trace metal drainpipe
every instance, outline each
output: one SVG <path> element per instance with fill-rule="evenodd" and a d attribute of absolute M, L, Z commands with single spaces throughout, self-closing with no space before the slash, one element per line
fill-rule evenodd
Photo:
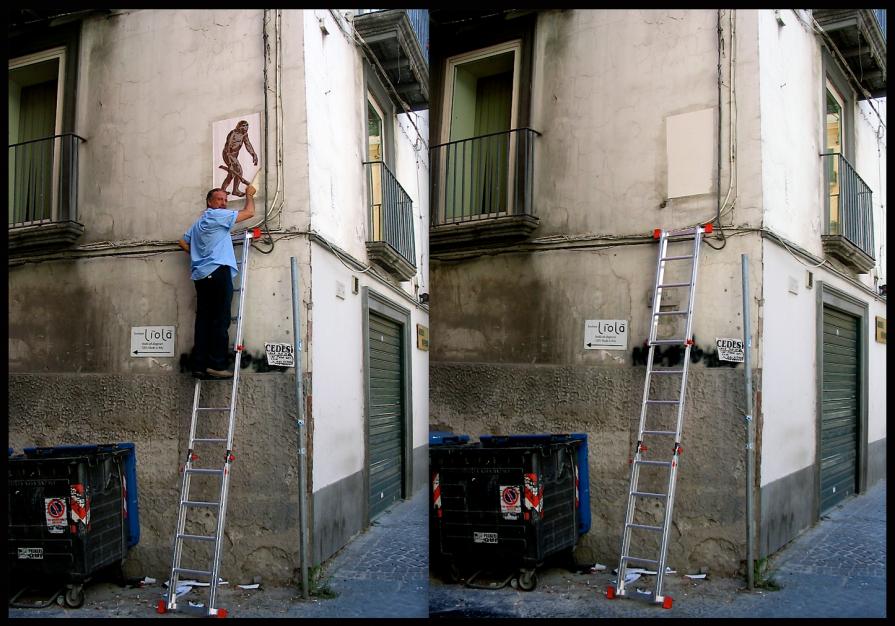
<path fill-rule="evenodd" d="M 748 257 L 745 253 L 741 255 L 742 266 L 743 314 L 744 326 L 744 357 L 745 379 L 746 407 L 745 417 L 747 432 L 747 457 L 746 461 L 747 469 L 746 501 L 747 563 L 747 583 L 749 591 L 753 590 L 754 584 L 754 552 L 753 548 L 754 528 L 754 500 L 753 496 L 754 476 L 754 435 L 751 364 L 751 339 L 750 308 L 751 297 L 749 291 Z"/>
<path fill-rule="evenodd" d="M 309 597 L 308 576 L 308 533 L 307 510 L 307 454 L 305 420 L 305 407 L 303 391 L 302 345 L 300 329 L 300 284 L 296 258 L 291 256 L 292 296 L 293 322 L 294 330 L 295 381 L 297 412 L 299 463 L 299 505 L 300 561 L 303 597 L 306 601 Z"/>

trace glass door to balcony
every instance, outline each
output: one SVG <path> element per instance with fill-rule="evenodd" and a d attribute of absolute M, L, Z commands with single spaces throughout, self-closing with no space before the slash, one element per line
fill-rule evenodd
<path fill-rule="evenodd" d="M 63 52 L 54 50 L 40 55 L 12 60 L 9 65 L 9 114 L 8 210 L 9 224 L 30 223 L 53 219 L 56 202 L 56 189 L 54 183 L 57 179 L 59 163 L 59 143 L 55 137 L 60 131 L 59 103 Z"/>
<path fill-rule="evenodd" d="M 844 99 L 828 81 L 826 92 L 826 104 L 825 153 L 844 154 L 844 122 L 843 118 L 844 104 Z M 827 157 L 824 161 L 827 168 L 828 193 L 829 197 L 829 234 L 840 234 L 840 182 L 841 178 L 840 165 L 840 159 Z"/>
<path fill-rule="evenodd" d="M 367 100 L 368 108 L 368 150 L 367 159 L 370 163 L 371 171 L 370 181 L 371 201 L 371 226 L 370 241 L 382 241 L 382 174 L 381 170 L 384 160 L 384 124 L 385 116 L 381 108 L 371 96 Z"/>
<path fill-rule="evenodd" d="M 514 128 L 518 87 L 518 41 L 462 55 L 448 60 L 449 83 L 446 87 L 446 116 L 443 134 L 444 144 L 437 171 L 443 191 L 443 219 L 447 222 L 491 217 L 507 213 L 512 201 L 513 190 L 511 165 L 516 150 L 514 134 L 509 131 Z"/>

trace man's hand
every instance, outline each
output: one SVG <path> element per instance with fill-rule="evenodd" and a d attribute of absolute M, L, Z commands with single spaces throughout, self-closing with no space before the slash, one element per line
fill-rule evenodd
<path fill-rule="evenodd" d="M 245 192 L 247 196 L 251 197 L 255 195 L 257 191 L 254 186 L 250 185 L 249 184 L 246 188 L 246 192 Z"/>

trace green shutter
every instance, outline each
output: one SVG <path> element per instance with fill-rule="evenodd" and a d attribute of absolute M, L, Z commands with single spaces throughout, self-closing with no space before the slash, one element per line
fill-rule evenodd
<path fill-rule="evenodd" d="M 820 470 L 820 511 L 825 511 L 837 504 L 856 491 L 857 465 L 857 429 L 859 409 L 859 349 L 858 322 L 856 318 L 825 307 L 823 317 L 823 351 Z"/>
<path fill-rule="evenodd" d="M 404 421 L 402 351 L 402 335 L 400 325 L 371 313 L 369 317 L 369 379 L 370 396 L 369 419 L 369 476 L 370 490 L 369 499 L 371 519 L 383 511 L 394 502 L 402 498 L 403 456 L 403 425 Z"/>

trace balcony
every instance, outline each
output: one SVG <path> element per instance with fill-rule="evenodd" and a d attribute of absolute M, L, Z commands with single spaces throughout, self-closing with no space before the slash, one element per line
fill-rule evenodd
<path fill-rule="evenodd" d="M 532 199 L 534 139 L 541 134 L 530 128 L 520 128 L 432 146 L 430 159 L 432 208 L 430 224 L 430 250 L 435 251 L 482 244 L 511 243 L 526 239 L 538 226 L 538 219 L 534 214 Z"/>
<path fill-rule="evenodd" d="M 861 84 L 870 94 L 872 98 L 881 98 L 886 96 L 886 9 L 812 9 L 814 18 L 828 34 L 844 57 L 850 68 Z M 865 99 L 864 94 L 859 94 L 859 99 Z"/>
<path fill-rule="evenodd" d="M 383 161 L 365 162 L 369 203 L 369 213 L 367 251 L 371 261 L 379 265 L 399 281 L 410 280 L 416 273 L 414 230 L 413 225 L 412 200 Z"/>
<path fill-rule="evenodd" d="M 85 228 L 77 222 L 77 203 L 78 161 L 79 147 L 86 139 L 72 133 L 58 135 L 9 145 L 8 178 L 9 223 L 8 236 L 8 247 L 10 251 L 32 248 L 57 248 L 71 244 L 83 234 Z"/>
<path fill-rule="evenodd" d="M 354 19 L 354 27 L 368 45 L 400 97 L 415 111 L 428 108 L 429 94 L 428 48 L 429 40 L 429 20 L 428 9 L 360 9 Z M 390 94 L 396 106 L 403 112 L 403 107 L 394 94 Z"/>
<path fill-rule="evenodd" d="M 870 189 L 847 160 L 840 153 L 822 154 L 825 164 L 825 178 L 829 194 L 828 209 L 822 241 L 825 253 L 838 259 L 858 273 L 868 273 L 875 265 L 872 194 Z"/>

